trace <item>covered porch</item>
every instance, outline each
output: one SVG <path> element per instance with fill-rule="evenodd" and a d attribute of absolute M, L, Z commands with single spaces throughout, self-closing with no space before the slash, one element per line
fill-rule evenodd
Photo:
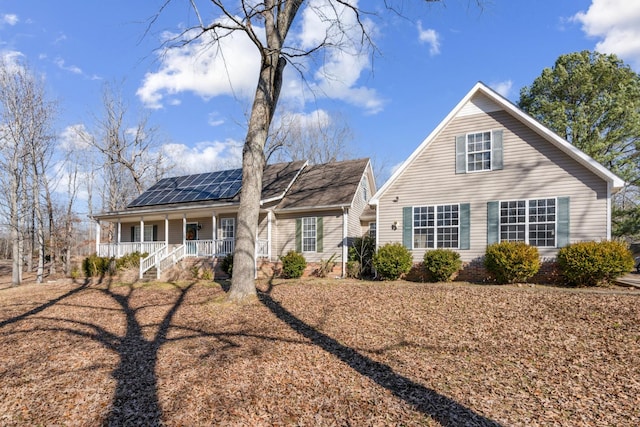
<path fill-rule="evenodd" d="M 184 246 L 184 255 L 190 257 L 223 257 L 234 252 L 236 233 L 236 206 L 222 207 L 214 210 L 205 208 L 180 209 L 176 207 L 170 208 L 164 206 L 153 211 L 147 210 L 112 212 L 95 217 L 96 221 L 96 253 L 100 256 L 117 258 L 135 252 L 150 254 L 162 251 L 169 253 L 180 246 Z M 271 236 L 273 217 L 272 211 L 264 211 L 260 216 L 261 225 L 256 232 L 256 256 L 270 260 L 272 256 L 271 245 Z"/>

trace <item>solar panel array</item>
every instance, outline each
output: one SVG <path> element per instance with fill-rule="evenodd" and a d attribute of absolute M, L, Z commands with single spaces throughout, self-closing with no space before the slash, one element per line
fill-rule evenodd
<path fill-rule="evenodd" d="M 155 184 L 130 203 L 127 207 L 139 207 L 157 205 L 233 198 L 241 190 L 242 174 L 242 169 L 229 170 L 162 179 Z"/>

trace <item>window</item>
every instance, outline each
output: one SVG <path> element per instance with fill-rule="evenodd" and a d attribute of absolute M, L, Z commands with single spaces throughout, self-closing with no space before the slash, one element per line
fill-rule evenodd
<path fill-rule="evenodd" d="M 468 172 L 491 170 L 491 132 L 483 132 L 479 133 L 466 134 L 467 168 Z"/>
<path fill-rule="evenodd" d="M 147 242 L 154 241 L 154 232 L 153 234 L 154 226 L 152 225 L 145 225 L 144 228 L 144 239 L 143 241 Z M 132 242 L 140 242 L 140 227 L 141 226 L 137 225 L 133 227 L 133 233 Z"/>
<path fill-rule="evenodd" d="M 317 234 L 317 221 L 315 217 L 306 217 L 302 219 L 302 252 L 316 252 Z"/>
<path fill-rule="evenodd" d="M 235 239 L 235 218 L 222 218 L 220 221 L 220 235 L 221 239 Z"/>
<path fill-rule="evenodd" d="M 437 206 L 425 206 L 413 208 L 413 248 L 459 248 L 459 231 L 460 227 L 459 214 L 459 205 L 441 205 Z"/>
<path fill-rule="evenodd" d="M 456 166 L 456 173 L 460 174 L 486 171 L 499 170 L 503 169 L 503 130 L 498 129 L 489 131 L 473 132 L 461 135 L 455 136 Z"/>
<path fill-rule="evenodd" d="M 375 239 L 376 239 L 376 235 L 377 223 L 375 222 L 370 222 L 369 225 L 369 234 L 370 238 Z"/>
<path fill-rule="evenodd" d="M 556 247 L 556 198 L 550 198 L 548 199 L 543 199 L 508 201 L 500 201 L 500 241 L 523 241 L 533 246 L 546 247 Z"/>

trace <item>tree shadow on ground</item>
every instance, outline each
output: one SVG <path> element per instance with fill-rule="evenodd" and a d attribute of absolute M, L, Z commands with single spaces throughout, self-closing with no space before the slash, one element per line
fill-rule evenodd
<path fill-rule="evenodd" d="M 298 333 L 308 339 L 315 345 L 330 353 L 345 363 L 358 373 L 369 378 L 421 412 L 429 416 L 444 426 L 454 427 L 461 426 L 501 426 L 497 422 L 477 413 L 452 399 L 394 372 L 392 368 L 385 364 L 376 361 L 343 344 L 310 326 L 298 318 L 270 296 L 271 287 L 267 291 L 258 293 L 259 300 L 277 317 Z"/>
<path fill-rule="evenodd" d="M 144 329 L 147 325 L 142 325 L 136 317 L 139 312 L 148 307 L 144 305 L 136 307 L 131 301 L 136 288 L 132 285 L 114 285 L 110 277 L 103 283 L 99 282 L 97 286 L 88 287 L 88 282 L 23 314 L 1 322 L 0 327 L 28 318 L 58 322 L 71 326 L 36 327 L 32 330 L 16 332 L 24 334 L 35 330 L 61 332 L 97 342 L 118 356 L 118 364 L 111 374 L 116 381 L 116 385 L 109 414 L 102 424 L 106 426 L 158 426 L 162 425 L 162 412 L 159 404 L 156 371 L 159 350 L 166 341 L 174 317 L 195 282 L 183 287 L 174 284 L 175 289 L 179 292 L 177 298 L 171 300 L 169 308 L 157 325 L 157 330 L 151 338 L 145 338 Z M 124 334 L 116 334 L 90 320 L 74 320 L 65 318 L 34 315 L 85 289 L 89 289 L 100 292 L 117 303 L 119 311 L 124 315 L 126 327 Z"/>
<path fill-rule="evenodd" d="M 89 284 L 89 280 L 85 280 L 84 282 L 77 287 L 63 294 L 58 297 L 48 301 L 22 314 L 7 319 L 0 322 L 0 328 L 20 321 L 39 313 L 48 308 L 73 295 L 87 288 Z"/>

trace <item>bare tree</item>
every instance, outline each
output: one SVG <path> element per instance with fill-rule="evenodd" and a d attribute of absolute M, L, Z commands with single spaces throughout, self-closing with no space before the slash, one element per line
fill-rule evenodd
<path fill-rule="evenodd" d="M 45 235 L 42 206 L 40 202 L 41 192 L 46 183 L 44 166 L 52 148 L 51 124 L 55 110 L 55 103 L 47 99 L 42 80 L 38 78 L 22 63 L 4 60 L 0 64 L 0 125 L 2 129 L 0 136 L 0 166 L 3 170 L 5 189 L 8 200 L 9 220 L 11 231 L 13 267 L 12 285 L 16 286 L 21 283 L 21 265 L 23 240 L 21 234 L 21 216 L 29 210 L 32 223 L 30 232 L 35 238 L 38 260 L 37 281 L 42 282 L 45 256 Z M 30 199 L 31 205 L 21 212 L 19 200 L 24 195 L 25 202 Z M 31 262 L 31 252 L 26 254 Z"/>
<path fill-rule="evenodd" d="M 314 165 L 347 159 L 351 156 L 349 144 L 353 139 L 353 133 L 344 117 L 338 114 L 331 114 L 321 110 L 317 110 L 309 115 L 298 114 L 289 112 L 281 115 L 274 125 L 267 142 L 266 151 L 268 161 L 272 159 L 277 161 L 300 160 L 307 160 Z"/>
<path fill-rule="evenodd" d="M 150 126 L 145 115 L 130 125 L 129 107 L 124 101 L 117 86 L 113 84 L 108 84 L 104 86 L 102 99 L 103 111 L 101 116 L 96 118 L 96 128 L 93 134 L 86 132 L 82 129 L 77 135 L 82 138 L 94 149 L 99 159 L 100 171 L 104 185 L 102 189 L 102 208 L 111 211 L 123 209 L 134 198 L 156 180 L 163 176 L 167 172 L 163 168 L 162 153 L 156 140 L 156 129 Z M 113 239 L 113 229 L 109 228 L 108 233 L 109 239 Z"/>
<path fill-rule="evenodd" d="M 196 28 L 187 28 L 173 42 L 178 46 L 208 37 L 212 46 L 221 49 L 222 40 L 236 32 L 246 35 L 256 47 L 256 53 L 260 58 L 259 73 L 243 149 L 242 168 L 242 186 L 237 223 L 237 230 L 232 282 L 228 298 L 233 301 L 256 296 L 254 278 L 256 229 L 258 224 L 263 171 L 265 163 L 264 150 L 282 86 L 284 68 L 288 63 L 304 75 L 303 59 L 320 54 L 328 49 L 339 50 L 346 54 L 351 55 L 374 51 L 375 47 L 370 36 L 368 18 L 375 15 L 364 10 L 355 3 L 344 0 L 264 0 L 259 2 L 248 0 L 233 1 L 211 0 L 211 7 L 224 17 L 211 23 L 204 21 L 195 1 L 189 1 L 198 20 Z M 289 37 L 289 32 L 297 16 L 314 16 L 317 23 L 316 31 L 324 33 L 305 44 L 301 44 L 293 37 Z M 381 6 L 393 10 L 393 0 L 385 0 Z M 164 7 L 172 1 L 165 0 Z M 404 1 L 398 0 L 401 6 Z M 340 76 L 330 76 L 336 79 Z"/>

